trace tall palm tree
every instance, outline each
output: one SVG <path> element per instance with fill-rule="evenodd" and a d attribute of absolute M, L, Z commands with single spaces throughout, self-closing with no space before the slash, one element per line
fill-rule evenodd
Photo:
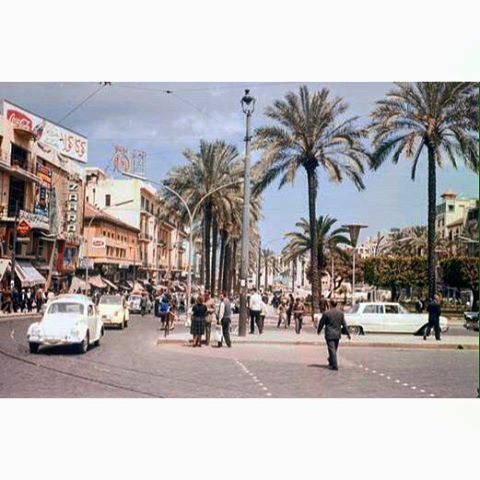
<path fill-rule="evenodd" d="M 347 255 L 344 249 L 340 248 L 340 245 L 349 245 L 350 241 L 346 235 L 348 230 L 342 227 L 338 228 L 333 228 L 337 220 L 327 215 L 318 217 L 316 224 L 317 252 L 317 264 L 320 273 L 327 267 L 325 253 L 335 254 L 341 257 Z M 312 241 L 310 225 L 307 219 L 303 218 L 295 224 L 299 230 L 291 232 L 287 232 L 284 236 L 290 240 L 282 251 L 287 262 L 301 257 L 312 249 Z M 318 293 L 321 294 L 321 282 Z"/>
<path fill-rule="evenodd" d="M 475 83 L 463 82 L 447 83 L 434 82 L 414 83 L 397 83 L 395 87 L 387 93 L 386 98 L 378 102 L 372 114 L 373 148 L 372 168 L 377 169 L 390 157 L 396 165 L 402 153 L 412 161 L 411 179 L 415 179 L 416 171 L 422 152 L 426 151 L 428 164 L 428 243 L 427 247 L 428 263 L 428 294 L 431 299 L 436 291 L 435 260 L 436 177 L 436 167 L 441 167 L 446 159 L 456 168 L 459 159 L 463 158 L 466 166 L 478 171 L 478 88 Z"/>
<path fill-rule="evenodd" d="M 201 140 L 199 150 L 195 152 L 189 149 L 184 151 L 184 155 L 189 164 L 173 168 L 168 174 L 165 183 L 181 194 L 184 198 L 188 198 L 192 208 L 206 194 L 221 186 L 229 184 L 229 186 L 210 195 L 202 204 L 203 218 L 203 254 L 205 274 L 205 286 L 215 291 L 216 281 L 215 277 L 218 240 L 219 220 L 227 217 L 225 210 L 231 210 L 235 208 L 233 202 L 241 195 L 241 183 L 232 183 L 241 180 L 243 171 L 242 162 L 239 156 L 236 147 L 221 140 L 210 142 Z M 166 193 L 173 205 L 177 205 L 180 210 L 184 210 L 173 195 Z"/>
<path fill-rule="evenodd" d="M 362 177 L 364 170 L 363 161 L 369 157 L 361 141 L 366 132 L 355 126 L 356 118 L 345 119 L 341 118 L 348 108 L 346 103 L 339 97 L 331 98 L 328 88 L 311 94 L 305 85 L 299 88 L 298 94 L 289 91 L 282 100 L 277 100 L 265 110 L 265 115 L 277 124 L 256 129 L 255 147 L 262 150 L 262 157 L 253 169 L 263 173 L 254 190 L 262 190 L 277 178 L 281 177 L 279 189 L 288 183 L 292 184 L 299 169 L 303 169 L 307 175 L 310 234 L 312 240 L 310 254 L 312 277 L 312 292 L 314 311 L 318 311 L 319 285 L 316 220 L 316 204 L 318 185 L 318 168 L 322 167 L 333 182 L 340 182 L 345 177 L 349 178 L 359 190 L 364 188 Z"/>
<path fill-rule="evenodd" d="M 275 252 L 268 248 L 266 249 L 262 249 L 261 253 L 263 258 L 264 266 L 264 290 L 266 291 L 268 288 L 268 274 L 272 271 L 274 276 L 276 272 L 275 267 L 276 267 L 275 262 Z"/>

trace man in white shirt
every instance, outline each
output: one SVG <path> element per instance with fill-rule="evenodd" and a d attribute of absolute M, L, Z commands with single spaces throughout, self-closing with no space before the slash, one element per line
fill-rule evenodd
<path fill-rule="evenodd" d="M 263 333 L 260 324 L 260 317 L 262 306 L 262 299 L 261 295 L 257 292 L 256 288 L 252 288 L 252 293 L 249 298 L 249 303 L 248 305 L 250 313 L 250 334 L 255 334 L 255 322 L 260 333 Z"/>

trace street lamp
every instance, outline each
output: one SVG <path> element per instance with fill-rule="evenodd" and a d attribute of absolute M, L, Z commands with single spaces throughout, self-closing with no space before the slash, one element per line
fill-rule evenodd
<path fill-rule="evenodd" d="M 241 100 L 241 104 L 242 110 L 246 117 L 245 154 L 244 181 L 244 192 L 243 205 L 242 226 L 241 249 L 240 284 L 240 303 L 239 326 L 239 336 L 246 336 L 247 314 L 247 287 L 248 265 L 249 254 L 248 250 L 249 244 L 249 215 L 251 187 L 250 176 L 250 152 L 251 130 L 251 115 L 253 114 L 255 106 L 255 98 L 250 95 L 250 90 L 246 89 L 244 95 Z"/>
<path fill-rule="evenodd" d="M 185 199 L 176 191 L 163 183 L 151 180 L 141 176 L 127 172 L 120 172 L 125 176 L 147 182 L 167 190 L 180 200 L 188 214 L 189 220 L 189 242 L 188 263 L 187 267 L 188 271 L 187 280 L 186 318 L 188 318 L 190 308 L 191 292 L 191 270 L 193 247 L 193 227 L 196 215 L 198 212 L 200 207 L 205 199 L 211 195 L 223 189 L 244 182 L 242 180 L 231 182 L 220 186 L 204 194 L 196 204 L 192 210 L 188 204 L 190 196 Z"/>
<path fill-rule="evenodd" d="M 123 201 L 97 210 L 96 212 L 90 220 L 88 226 L 88 232 L 92 224 L 95 219 L 98 215 L 102 213 L 106 210 L 110 208 L 122 206 L 128 204 L 133 203 L 134 199 Z M 85 281 L 88 289 L 89 263 L 89 257 L 88 252 L 87 239 L 84 231 L 84 234 L 85 254 L 86 263 L 85 268 Z"/>
<path fill-rule="evenodd" d="M 356 252 L 356 248 L 358 241 L 360 230 L 363 228 L 367 228 L 367 225 L 355 224 L 349 224 L 345 225 L 342 225 L 343 228 L 347 228 L 349 232 L 350 240 L 351 245 L 353 249 L 352 270 L 352 308 L 355 304 L 355 270 Z"/>

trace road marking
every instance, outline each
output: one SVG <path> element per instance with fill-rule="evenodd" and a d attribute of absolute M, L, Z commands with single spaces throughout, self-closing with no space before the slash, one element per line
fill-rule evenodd
<path fill-rule="evenodd" d="M 376 373 L 376 370 L 372 370 L 372 373 Z"/>
<path fill-rule="evenodd" d="M 412 390 L 416 390 L 417 387 L 415 386 L 411 386 L 411 387 Z"/>
<path fill-rule="evenodd" d="M 272 395 L 269 391 L 268 393 L 268 388 L 261 382 L 253 372 L 249 372 L 247 368 L 243 365 L 244 364 L 237 359 L 236 358 L 236 362 L 244 371 L 244 372 L 248 374 L 251 378 L 265 393 L 266 397 L 271 397 Z"/>
<path fill-rule="evenodd" d="M 391 378 L 390 376 L 386 376 L 386 377 L 389 381 Z"/>
<path fill-rule="evenodd" d="M 407 386 L 406 387 L 410 385 L 407 383 L 403 383 L 403 386 Z"/>
<path fill-rule="evenodd" d="M 423 389 L 420 390 L 421 393 L 425 393 L 425 390 Z"/>
<path fill-rule="evenodd" d="M 383 377 L 384 375 L 384 373 L 380 373 L 379 376 Z"/>

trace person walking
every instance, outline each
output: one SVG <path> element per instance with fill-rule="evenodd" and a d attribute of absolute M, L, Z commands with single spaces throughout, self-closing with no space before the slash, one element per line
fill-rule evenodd
<path fill-rule="evenodd" d="M 295 302 L 294 297 L 292 293 L 289 294 L 287 310 L 286 312 L 287 314 L 287 319 L 288 327 L 290 327 L 292 314 L 293 312 L 293 307 Z"/>
<path fill-rule="evenodd" d="M 262 306 L 262 299 L 261 295 L 257 292 L 256 288 L 252 288 L 252 293 L 249 298 L 248 306 L 250 311 L 250 334 L 255 334 L 255 325 L 256 323 L 258 328 L 260 332 L 260 318 Z"/>
<path fill-rule="evenodd" d="M 267 303 L 262 300 L 261 306 L 260 317 L 259 330 L 259 334 L 262 334 L 263 332 L 265 321 L 268 311 Z"/>
<path fill-rule="evenodd" d="M 37 313 L 40 313 L 42 307 L 43 301 L 43 291 L 41 287 L 40 287 L 36 290 L 35 294 L 35 298 L 36 308 Z"/>
<path fill-rule="evenodd" d="M 26 294 L 26 304 L 27 310 L 29 313 L 32 312 L 34 296 L 32 290 L 29 288 L 28 287 Z"/>
<path fill-rule="evenodd" d="M 204 304 L 204 300 L 202 296 L 198 295 L 195 303 L 192 308 L 192 317 L 190 333 L 192 334 L 193 338 L 193 347 L 201 347 L 201 339 L 205 332 L 205 321 L 207 314 L 207 308 Z"/>
<path fill-rule="evenodd" d="M 140 302 L 140 306 L 141 314 L 142 318 L 145 314 L 147 309 L 147 298 L 146 293 L 143 293 Z"/>
<path fill-rule="evenodd" d="M 281 323 L 284 322 L 285 328 L 287 328 L 287 314 L 288 302 L 287 298 L 282 296 L 280 300 L 279 306 L 278 309 L 278 317 L 277 328 L 280 328 Z"/>
<path fill-rule="evenodd" d="M 348 331 L 348 327 L 343 312 L 337 308 L 337 303 L 333 298 L 331 301 L 331 308 L 323 314 L 319 323 L 317 331 L 319 335 L 325 326 L 325 337 L 328 353 L 328 360 L 329 368 L 333 370 L 338 370 L 337 353 L 343 327 L 350 341 L 351 337 Z"/>
<path fill-rule="evenodd" d="M 302 327 L 303 319 L 303 315 L 305 311 L 305 308 L 303 303 L 300 297 L 297 297 L 295 303 L 293 307 L 293 312 L 295 324 L 295 333 L 300 334 Z"/>
<path fill-rule="evenodd" d="M 206 291 L 205 294 L 204 304 L 207 309 L 207 314 L 205 320 L 205 343 L 207 346 L 211 344 L 210 343 L 212 323 L 214 319 L 215 313 L 215 299 L 211 295 L 209 291 Z"/>
<path fill-rule="evenodd" d="M 222 330 L 222 336 L 226 343 L 229 348 L 231 348 L 230 329 L 232 314 L 232 307 L 231 302 L 227 294 L 220 294 L 220 301 L 218 317 L 221 324 Z M 222 340 L 219 345 L 219 347 L 222 347 Z"/>
<path fill-rule="evenodd" d="M 415 309 L 417 313 L 422 313 L 424 308 L 423 302 L 422 302 L 420 298 L 417 298 L 417 300 L 415 304 Z"/>
<path fill-rule="evenodd" d="M 433 326 L 436 340 L 439 341 L 441 340 L 441 332 L 440 323 L 441 309 L 440 304 L 441 300 L 439 295 L 437 293 L 427 307 L 428 317 L 428 324 L 425 330 L 423 338 L 425 340 L 430 336 L 431 330 Z"/>

